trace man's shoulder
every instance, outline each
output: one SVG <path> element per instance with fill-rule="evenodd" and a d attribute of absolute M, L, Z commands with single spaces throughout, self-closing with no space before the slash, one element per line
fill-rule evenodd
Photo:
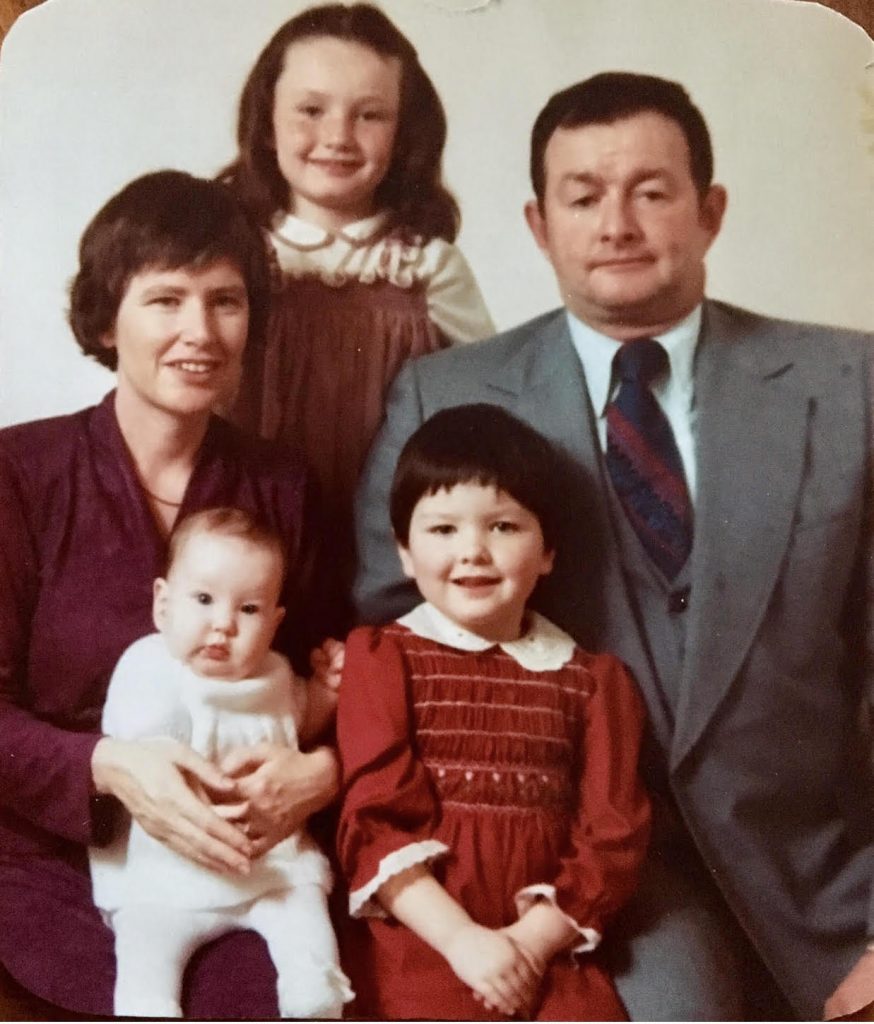
<path fill-rule="evenodd" d="M 823 361 L 835 360 L 850 354 L 862 355 L 865 359 L 874 348 L 874 334 L 860 330 L 813 322 L 793 320 L 765 315 L 719 300 L 708 299 L 704 307 L 704 334 L 720 340 L 745 344 L 751 347 L 758 345 L 765 347 L 771 353 L 785 345 L 787 355 L 800 359 L 811 357 Z"/>
<path fill-rule="evenodd" d="M 460 371 L 476 375 L 478 371 L 504 365 L 508 360 L 528 347 L 538 345 L 545 341 L 558 330 L 563 330 L 565 311 L 561 306 L 515 327 L 478 342 L 463 346 L 456 346 L 420 357 L 409 364 L 422 376 L 439 378 L 445 374 L 457 379 Z"/>

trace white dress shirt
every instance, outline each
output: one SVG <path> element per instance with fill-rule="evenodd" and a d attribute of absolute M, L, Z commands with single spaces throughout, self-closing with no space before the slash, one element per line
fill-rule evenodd
<path fill-rule="evenodd" d="M 653 336 L 663 347 L 668 355 L 669 371 L 652 381 L 651 390 L 670 423 L 684 469 L 690 497 L 694 505 L 696 492 L 695 419 L 693 363 L 701 325 L 702 308 L 700 304 L 686 318 L 665 333 Z M 567 311 L 567 318 L 574 347 L 582 364 L 596 420 L 599 440 L 602 450 L 606 450 L 606 408 L 620 386 L 612 371 L 613 358 L 623 343 L 599 333 Z"/>

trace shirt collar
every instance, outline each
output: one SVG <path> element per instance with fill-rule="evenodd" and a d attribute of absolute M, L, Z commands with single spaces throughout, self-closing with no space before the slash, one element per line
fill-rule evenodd
<path fill-rule="evenodd" d="M 331 245 L 338 237 L 355 246 L 371 242 L 380 232 L 387 220 L 387 213 L 384 211 L 344 226 L 340 231 L 333 232 L 304 220 L 292 214 L 278 214 L 272 226 L 273 233 L 282 241 L 296 248 L 315 249 Z"/>
<path fill-rule="evenodd" d="M 598 332 L 577 318 L 568 309 L 566 313 L 573 345 L 582 364 L 590 396 L 596 415 L 601 417 L 611 396 L 612 384 L 612 363 L 616 352 L 623 344 Z M 703 305 L 699 304 L 688 316 L 664 333 L 652 336 L 665 348 L 669 360 L 671 385 L 683 396 L 685 407 L 691 409 L 693 397 L 693 359 L 700 331 Z"/>
<path fill-rule="evenodd" d="M 571 637 L 540 614 L 532 611 L 526 613 L 528 628 L 525 634 L 518 639 L 496 644 L 458 625 L 429 603 L 425 602 L 397 621 L 420 637 L 461 650 L 471 652 L 481 652 L 497 646 L 519 663 L 522 667 L 531 671 L 545 671 L 556 670 L 564 666 L 573 656 L 575 645 Z"/>

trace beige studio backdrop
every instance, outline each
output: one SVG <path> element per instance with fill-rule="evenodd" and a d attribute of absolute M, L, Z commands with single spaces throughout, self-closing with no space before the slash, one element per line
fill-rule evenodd
<path fill-rule="evenodd" d="M 444 170 L 464 212 L 460 244 L 472 264 L 499 329 L 511 326 L 558 304 L 554 278 L 528 235 L 520 209 L 528 196 L 527 139 L 535 115 L 552 91 L 603 69 L 625 69 L 660 74 L 684 82 L 707 117 L 715 143 L 717 175 L 731 194 L 727 220 L 710 257 L 709 293 L 771 314 L 874 329 L 874 45 L 862 29 L 821 5 L 772 0 L 384 0 L 380 4 L 414 42 L 443 99 L 450 127 Z M 307 5 L 295 0 L 49 0 L 14 23 L 0 56 L 0 425 L 66 412 L 94 402 L 112 385 L 112 375 L 81 356 L 65 324 L 66 286 L 75 269 L 77 237 L 98 206 L 129 179 L 150 170 L 173 166 L 210 176 L 232 157 L 236 102 L 243 80 L 261 47 L 279 24 Z"/>

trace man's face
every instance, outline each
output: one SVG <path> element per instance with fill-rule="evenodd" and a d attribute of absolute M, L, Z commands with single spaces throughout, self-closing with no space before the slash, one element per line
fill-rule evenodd
<path fill-rule="evenodd" d="M 719 230 L 726 201 L 724 189 L 713 184 L 702 199 L 692 179 L 687 141 L 679 125 L 659 113 L 645 112 L 611 123 L 556 130 L 545 150 L 545 192 L 542 209 L 533 201 L 526 206 L 526 218 L 539 246 L 553 265 L 565 304 L 578 318 L 606 334 L 622 340 L 666 328 L 686 316 L 702 298 L 704 289 L 704 256 Z"/>

